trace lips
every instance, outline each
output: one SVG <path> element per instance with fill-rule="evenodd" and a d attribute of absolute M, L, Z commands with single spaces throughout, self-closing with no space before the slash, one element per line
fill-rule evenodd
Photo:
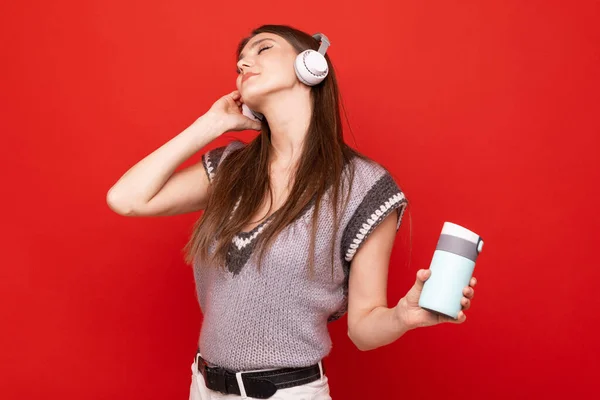
<path fill-rule="evenodd" d="M 242 79 L 242 83 L 246 81 L 249 78 L 253 76 L 258 75 L 257 73 L 247 73 L 246 75 L 245 73 Z"/>

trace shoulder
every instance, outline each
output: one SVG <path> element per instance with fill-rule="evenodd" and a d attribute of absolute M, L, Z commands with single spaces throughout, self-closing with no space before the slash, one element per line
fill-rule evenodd
<path fill-rule="evenodd" d="M 220 164 L 226 157 L 234 151 L 243 148 L 248 144 L 238 139 L 235 139 L 224 145 L 219 146 L 207 151 L 202 155 L 201 160 L 210 181 L 213 180 Z"/>
<path fill-rule="evenodd" d="M 342 241 L 342 255 L 345 261 L 350 262 L 364 241 L 389 214 L 396 211 L 396 230 L 399 229 L 404 211 L 408 203 L 407 197 L 390 171 L 380 163 L 368 158 L 354 157 L 351 163 L 354 174 L 349 191 L 349 202 L 345 214 L 345 226 Z"/>
<path fill-rule="evenodd" d="M 346 171 L 345 184 L 351 183 L 352 187 L 348 187 L 351 191 L 351 197 L 354 197 L 354 201 L 367 202 L 375 198 L 381 198 L 382 196 L 400 194 L 404 197 L 404 193 L 397 180 L 389 169 L 380 163 L 367 157 L 360 157 L 356 156 L 351 161 L 349 167 Z"/>
<path fill-rule="evenodd" d="M 352 182 L 361 186 L 370 186 L 386 175 L 391 175 L 388 169 L 378 162 L 367 157 L 363 157 L 355 156 L 351 161 L 347 173 L 349 174 L 353 172 Z"/>
<path fill-rule="evenodd" d="M 204 158 L 211 159 L 217 162 L 226 157 L 230 153 L 235 150 L 245 147 L 247 144 L 239 139 L 235 139 L 224 145 L 216 147 L 212 149 L 206 151 L 203 155 Z"/>

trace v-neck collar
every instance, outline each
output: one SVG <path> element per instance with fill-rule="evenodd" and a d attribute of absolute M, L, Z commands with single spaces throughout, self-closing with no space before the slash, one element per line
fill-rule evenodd
<path fill-rule="evenodd" d="M 246 238 L 253 235 L 258 230 L 274 217 L 276 213 L 278 213 L 281 209 L 281 208 L 275 211 L 270 215 L 262 222 L 253 228 L 249 231 L 242 231 L 238 232 L 235 236 L 242 238 Z"/>
<path fill-rule="evenodd" d="M 253 228 L 249 231 L 241 231 L 234 235 L 227 256 L 226 267 L 234 276 L 239 273 L 250 257 L 255 246 L 255 239 L 262 231 L 265 226 L 272 221 L 276 214 L 280 212 L 283 207 L 279 208 L 258 225 Z M 305 214 L 315 207 L 316 193 L 305 207 L 301 210 L 297 219 L 303 218 Z M 328 197 L 329 190 L 331 189 L 331 183 L 325 190 L 324 198 Z M 241 201 L 241 196 L 237 202 L 232 211 L 230 218 L 232 217 L 233 213 Z M 296 220 L 291 223 L 296 223 Z"/>

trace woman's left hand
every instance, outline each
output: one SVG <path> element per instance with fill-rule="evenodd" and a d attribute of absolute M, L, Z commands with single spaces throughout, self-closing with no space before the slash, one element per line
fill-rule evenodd
<path fill-rule="evenodd" d="M 417 278 L 415 283 L 406 295 L 399 302 L 395 308 L 398 318 L 402 320 L 405 325 L 408 329 L 431 326 L 446 322 L 449 322 L 458 324 L 463 323 L 466 319 L 465 311 L 469 309 L 474 295 L 474 287 L 477 282 L 475 277 L 471 278 L 469 286 L 463 288 L 463 296 L 461 300 L 462 310 L 458 313 L 458 317 L 456 320 L 450 317 L 432 312 L 419 307 L 418 302 L 425 282 L 430 276 L 432 272 L 428 269 L 420 269 L 417 273 Z"/>

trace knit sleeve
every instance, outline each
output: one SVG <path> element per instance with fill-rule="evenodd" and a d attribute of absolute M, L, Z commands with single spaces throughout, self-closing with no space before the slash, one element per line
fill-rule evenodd
<path fill-rule="evenodd" d="M 358 170 L 357 188 L 354 197 L 355 207 L 351 210 L 351 215 L 345 227 L 342 237 L 342 255 L 345 262 L 350 263 L 359 249 L 380 223 L 392 212 L 396 211 L 396 233 L 401 226 L 402 217 L 408 203 L 402 190 L 387 170 L 376 163 L 374 167 L 369 167 L 368 173 L 362 173 Z"/>
<path fill-rule="evenodd" d="M 215 148 L 205 152 L 201 157 L 201 161 L 211 184 L 216 175 L 219 165 L 224 158 L 232 151 L 245 145 L 244 143 L 238 140 L 235 140 L 225 145 Z"/>

